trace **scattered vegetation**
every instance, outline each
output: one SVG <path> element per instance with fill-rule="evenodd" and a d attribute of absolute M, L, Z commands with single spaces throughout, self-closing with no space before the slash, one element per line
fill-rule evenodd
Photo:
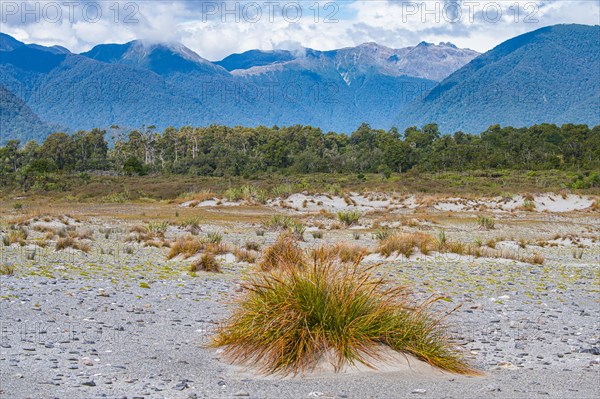
<path fill-rule="evenodd" d="M 478 224 L 480 229 L 489 230 L 491 230 L 495 228 L 495 222 L 493 218 L 484 215 L 480 215 L 477 219 Z"/>
<path fill-rule="evenodd" d="M 234 250 L 234 254 L 237 262 L 241 262 L 254 263 L 256 262 L 258 256 L 256 251 L 240 248 L 238 248 Z"/>
<path fill-rule="evenodd" d="M 381 227 L 377 229 L 376 229 L 373 235 L 374 238 L 381 241 L 390 236 L 395 230 L 387 227 Z"/>
<path fill-rule="evenodd" d="M 347 226 L 351 226 L 357 224 L 362 216 L 363 215 L 361 211 L 355 210 L 350 210 L 346 211 L 340 211 L 337 213 L 337 217 L 339 221 Z"/>
<path fill-rule="evenodd" d="M 214 272 L 216 273 L 221 272 L 220 265 L 216 258 L 214 254 L 210 252 L 206 252 L 197 260 L 191 263 L 190 268 L 190 272 L 204 271 L 209 272 Z"/>
<path fill-rule="evenodd" d="M 213 244 L 219 244 L 222 242 L 223 236 L 220 232 L 208 232 L 206 238 L 206 242 Z"/>
<path fill-rule="evenodd" d="M 584 249 L 582 248 L 574 248 L 572 251 L 572 255 L 574 259 L 582 259 L 584 253 Z"/>
<path fill-rule="evenodd" d="M 179 238 L 171 244 L 170 250 L 167 256 L 167 259 L 171 259 L 181 254 L 185 260 L 186 259 L 198 253 L 205 248 L 205 243 L 198 238 L 193 236 L 186 236 Z"/>
<path fill-rule="evenodd" d="M 323 237 L 323 231 L 319 230 L 315 230 L 317 231 L 312 231 L 311 234 L 314 239 L 322 239 Z"/>
<path fill-rule="evenodd" d="M 68 237 L 60 238 L 58 239 L 55 247 L 57 251 L 62 250 L 69 248 L 82 251 L 88 253 L 91 249 L 91 244 L 82 241 L 71 235 L 66 236 Z"/>
<path fill-rule="evenodd" d="M 15 269 L 14 265 L 10 264 L 2 263 L 0 265 L 0 275 L 5 275 L 7 276 L 14 275 L 15 271 Z"/>
<path fill-rule="evenodd" d="M 382 240 L 380 242 L 378 246 L 378 252 L 387 257 L 392 256 L 394 253 L 403 255 L 408 258 L 414 253 L 414 249 L 417 248 L 425 255 L 429 253 L 433 248 L 433 237 L 427 234 L 419 232 L 413 233 L 404 233 L 398 232 L 388 236 Z"/>
<path fill-rule="evenodd" d="M 274 230 L 286 230 L 296 237 L 297 240 L 303 240 L 304 233 L 306 229 L 305 225 L 296 219 L 286 215 L 277 214 L 272 216 L 269 220 L 264 223 L 265 227 Z"/>
<path fill-rule="evenodd" d="M 20 246 L 26 245 L 26 241 L 28 237 L 28 233 L 26 229 L 22 226 L 15 229 L 9 230 L 3 237 L 3 246 L 9 246 L 17 242 Z"/>
<path fill-rule="evenodd" d="M 264 250 L 262 258 L 258 266 L 261 271 L 269 271 L 274 269 L 287 268 L 293 268 L 302 266 L 304 261 L 305 255 L 303 251 L 298 244 L 294 236 L 288 233 L 282 233 L 277 239 L 275 243 Z"/>

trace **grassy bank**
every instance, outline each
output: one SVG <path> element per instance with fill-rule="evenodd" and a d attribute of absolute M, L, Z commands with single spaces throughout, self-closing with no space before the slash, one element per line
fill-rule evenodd
<path fill-rule="evenodd" d="M 222 195 L 226 192 L 248 186 L 258 189 L 268 198 L 276 197 L 282 192 L 289 194 L 295 192 L 326 192 L 332 194 L 339 194 L 349 191 L 375 191 L 407 193 L 471 195 L 492 196 L 518 193 L 555 192 L 566 190 L 581 194 L 600 194 L 600 187 L 581 188 L 576 184 L 587 177 L 590 172 L 580 172 L 553 170 L 549 171 L 529 171 L 496 170 L 486 171 L 434 173 L 429 174 L 419 173 L 392 174 L 388 179 L 379 174 L 351 174 L 270 175 L 262 175 L 255 179 L 246 179 L 239 177 L 196 177 L 177 175 L 131 176 L 103 176 L 91 174 L 62 174 L 48 175 L 27 191 L 6 186 L 1 189 L 0 194 L 6 201 L 20 197 L 44 197 L 82 202 L 119 203 L 140 200 L 173 200 L 202 192 Z"/>

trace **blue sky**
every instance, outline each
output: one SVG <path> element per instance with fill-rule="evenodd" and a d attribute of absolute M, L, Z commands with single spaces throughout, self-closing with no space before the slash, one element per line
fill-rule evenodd
<path fill-rule="evenodd" d="M 51 45 L 61 45 L 75 52 L 85 51 L 97 44 L 112 42 L 121 43 L 136 39 L 151 41 L 180 41 L 207 59 L 216 60 L 232 53 L 257 48 L 264 49 L 308 47 L 324 50 L 357 45 L 366 42 L 374 42 L 396 48 L 416 45 L 421 41 L 438 43 L 450 41 L 460 47 L 467 47 L 483 52 L 509 38 L 544 26 L 562 23 L 598 24 L 600 20 L 598 0 L 533 0 L 487 1 L 465 0 L 414 1 L 394 0 L 344 1 L 290 1 L 282 0 L 234 1 L 184 0 L 160 1 L 14 1 L 0 0 L 0 31 L 10 34 L 23 41 Z"/>

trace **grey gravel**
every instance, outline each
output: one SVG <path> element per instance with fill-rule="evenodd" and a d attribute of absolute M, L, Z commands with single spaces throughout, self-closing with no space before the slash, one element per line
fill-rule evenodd
<path fill-rule="evenodd" d="M 382 276 L 414 286 L 418 298 L 440 293 L 451 298 L 452 304 L 440 303 L 441 309 L 464 305 L 449 316 L 450 330 L 475 365 L 486 373 L 482 378 L 443 374 L 439 376 L 403 375 L 388 373 L 314 375 L 304 378 L 265 378 L 222 363 L 216 351 L 205 346 L 216 327 L 230 312 L 228 303 L 239 294 L 239 279 L 248 271 L 248 264 L 223 264 L 224 273 L 188 275 L 185 262 L 166 260 L 166 249 L 137 247 L 132 255 L 71 254 L 50 252 L 40 261 L 24 261 L 15 276 L 0 276 L 0 398 L 35 398 L 209 398 L 246 397 L 257 398 L 407 398 L 593 398 L 600 390 L 600 313 L 598 295 L 600 274 L 596 256 L 600 247 L 597 242 L 586 249 L 583 259 L 572 259 L 570 248 L 546 247 L 538 249 L 547 257 L 544 265 L 469 259 L 420 259 L 389 261 L 376 268 Z M 593 226 L 596 219 L 584 215 L 576 219 L 542 214 L 545 219 L 529 229 L 514 227 L 488 234 L 522 234 L 533 237 L 552 234 L 557 231 L 581 234 L 583 226 Z M 231 244 L 253 240 L 263 244 L 274 241 L 276 234 L 268 231 L 264 237 L 257 237 L 253 227 L 239 225 L 224 237 Z M 376 245 L 368 233 L 355 242 L 350 231 L 327 231 L 324 240 L 314 241 L 309 236 L 304 246 L 347 239 L 364 246 Z M 462 234 L 472 238 L 483 233 L 459 224 L 445 227 L 449 236 Z M 97 233 L 94 244 L 107 246 L 122 243 L 116 234 L 108 241 Z M 4 258 L 19 260 L 19 248 L 4 249 Z M 146 282 L 151 288 L 142 288 L 139 282 Z"/>

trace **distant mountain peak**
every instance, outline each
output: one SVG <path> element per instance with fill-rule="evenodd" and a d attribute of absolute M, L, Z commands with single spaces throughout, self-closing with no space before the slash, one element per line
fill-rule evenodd
<path fill-rule="evenodd" d="M 0 32 L 0 50 L 5 51 L 11 51 L 19 47 L 21 47 L 25 45 L 24 43 L 19 41 L 13 37 L 4 33 Z"/>
<path fill-rule="evenodd" d="M 256 67 L 265 67 L 271 65 L 278 64 L 294 60 L 297 56 L 298 52 L 294 52 L 287 50 L 273 50 L 269 51 L 256 49 L 240 53 L 232 54 L 219 61 L 215 62 L 215 64 L 219 65 L 229 71 L 240 70 L 247 70 Z"/>
<path fill-rule="evenodd" d="M 450 42 L 441 42 L 440 41 L 439 46 L 451 47 L 450 48 L 458 49 L 458 47 L 452 43 Z"/>
<path fill-rule="evenodd" d="M 136 40 L 121 44 L 107 44 L 97 45 L 89 51 L 81 54 L 82 55 L 100 61 L 110 63 L 120 63 L 149 69 L 159 74 L 168 74 L 178 72 L 186 73 L 196 71 L 200 71 L 220 73 L 227 73 L 222 68 L 203 58 L 192 50 L 180 43 L 172 42 L 165 42 L 159 43 L 140 40 Z"/>

